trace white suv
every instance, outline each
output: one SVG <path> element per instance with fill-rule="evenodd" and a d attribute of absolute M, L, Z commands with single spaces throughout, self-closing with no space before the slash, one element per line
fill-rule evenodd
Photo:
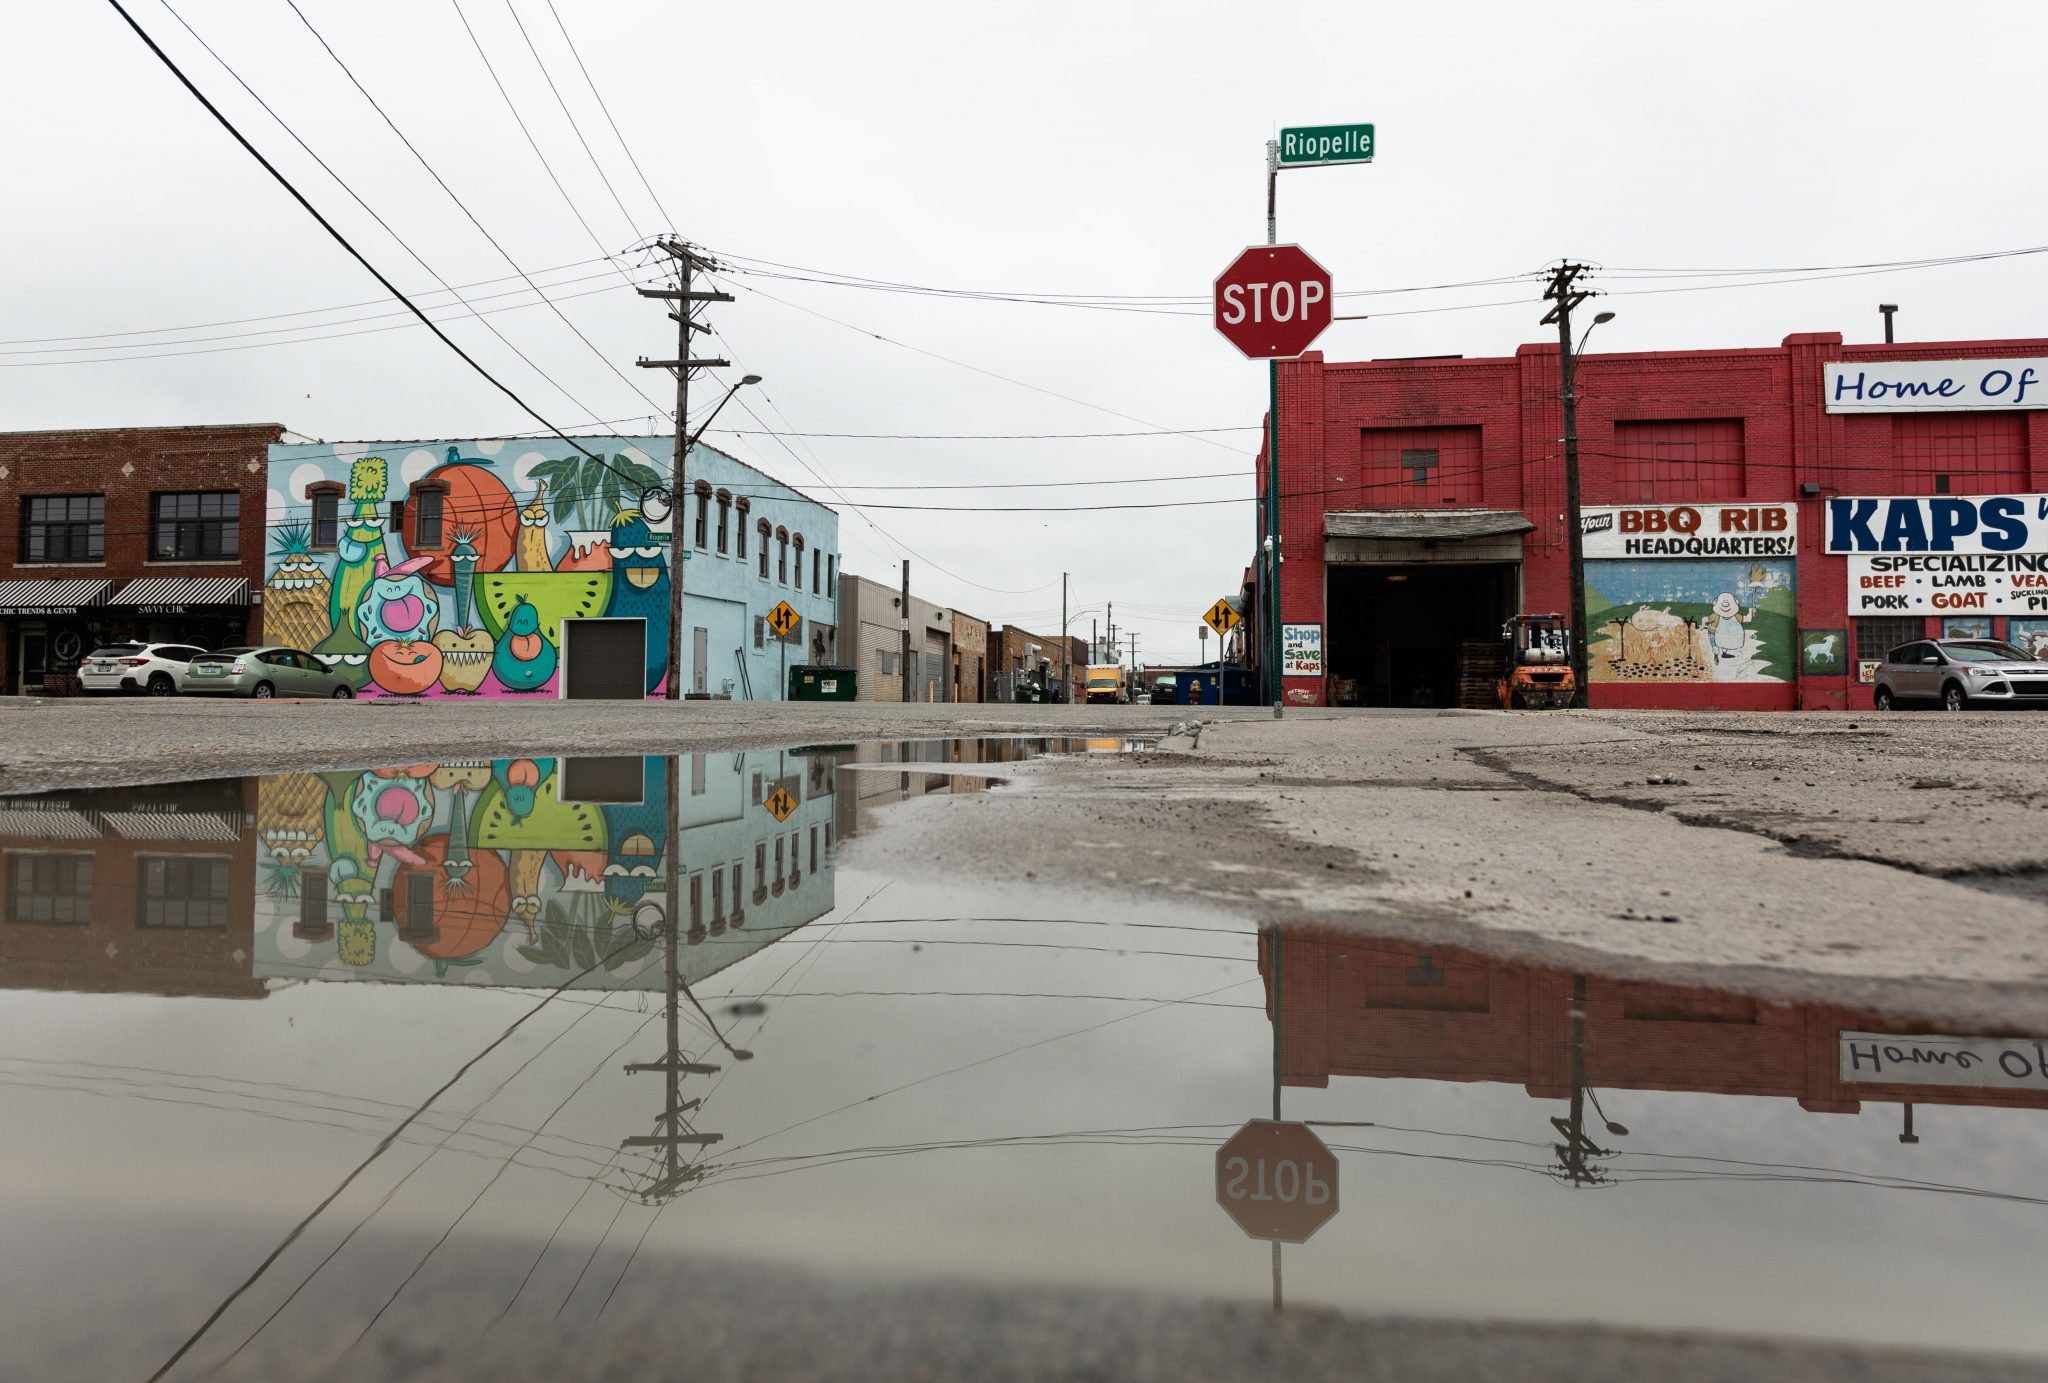
<path fill-rule="evenodd" d="M 92 652 L 80 663 L 77 674 L 82 688 L 90 696 L 135 692 L 164 696 L 178 695 L 190 659 L 206 651 L 193 646 L 163 643 L 125 643 L 105 646 Z"/>

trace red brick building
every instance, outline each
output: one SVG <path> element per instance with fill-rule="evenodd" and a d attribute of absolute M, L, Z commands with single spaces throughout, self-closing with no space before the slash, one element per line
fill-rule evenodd
<path fill-rule="evenodd" d="M 1747 709 L 1868 708 L 1872 662 L 1907 640 L 1938 635 L 2002 637 L 2048 649 L 2048 594 L 2029 595 L 2032 568 L 2048 584 L 2048 384 L 2048 339 L 1845 346 L 1838 333 L 1793 335 L 1774 348 L 1585 355 L 1576 375 L 1587 571 L 1590 702 L 1595 706 Z M 1314 352 L 1279 366 L 1283 626 L 1289 635 L 1284 693 L 1291 704 L 1457 705 L 1475 703 L 1473 668 L 1499 655 L 1501 625 L 1510 614 L 1569 610 L 1558 348 L 1526 345 L 1511 357 L 1328 362 Z M 1889 556 L 1950 550 L 1915 542 L 1915 529 L 1979 529 L 1978 507 L 1943 498 L 2005 496 L 2028 518 L 2010 577 L 1983 564 L 1953 577 Z M 1888 534 L 1891 507 L 1855 501 L 1923 496 Z"/>
<path fill-rule="evenodd" d="M 182 642 L 212 649 L 242 643 L 256 631 L 250 613 L 264 577 L 267 447 L 285 434 L 279 424 L 0 433 L 0 694 L 73 694 L 79 660 L 97 645 L 124 640 Z"/>

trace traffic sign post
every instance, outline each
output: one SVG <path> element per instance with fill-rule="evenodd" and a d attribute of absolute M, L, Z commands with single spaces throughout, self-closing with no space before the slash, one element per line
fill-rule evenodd
<path fill-rule="evenodd" d="M 787 635 L 800 623 L 800 616 L 787 601 L 780 601 L 769 613 L 766 620 L 776 636 L 781 653 L 780 660 L 781 669 L 780 696 L 784 699 L 788 699 L 787 668 Z"/>
<path fill-rule="evenodd" d="M 1214 282 L 1214 323 L 1218 331 L 1250 359 L 1290 358 L 1302 354 L 1332 321 L 1332 282 L 1328 271 L 1297 245 L 1247 247 Z"/>
<path fill-rule="evenodd" d="M 1219 1205 L 1251 1239 L 1302 1244 L 1339 1212 L 1338 1161 L 1321 1140 L 1306 1124 L 1253 1119 L 1219 1147 L 1216 1157 L 1216 1196 Z"/>

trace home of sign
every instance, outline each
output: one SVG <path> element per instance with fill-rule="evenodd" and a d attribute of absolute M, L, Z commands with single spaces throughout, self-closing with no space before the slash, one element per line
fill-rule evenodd
<path fill-rule="evenodd" d="M 2048 358 L 2027 359 L 1978 359 L 1888 362 L 1829 363 L 1824 366 L 1824 402 L 1828 413 L 1891 413 L 1921 411 L 2048 408 Z"/>
<path fill-rule="evenodd" d="M 1841 497 L 1828 500 L 1826 551 L 1848 555 L 1850 615 L 1970 612 L 2023 615 L 2048 613 L 2048 495 L 2019 495 L 1861 498 Z"/>

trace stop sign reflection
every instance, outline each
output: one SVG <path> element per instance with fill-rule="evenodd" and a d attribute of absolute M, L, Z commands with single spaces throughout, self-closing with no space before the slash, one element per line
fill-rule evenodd
<path fill-rule="evenodd" d="M 1250 246 L 1214 282 L 1214 324 L 1242 353 L 1251 358 L 1284 358 L 1302 354 L 1332 321 L 1332 285 L 1329 273 L 1297 245 Z"/>
<path fill-rule="evenodd" d="M 1218 1149 L 1216 1160 L 1216 1195 L 1219 1204 L 1250 1238 L 1299 1244 L 1305 1241 L 1338 1212 L 1338 1163 L 1314 1132 L 1303 1124 L 1256 1120 L 1247 1123 Z"/>

